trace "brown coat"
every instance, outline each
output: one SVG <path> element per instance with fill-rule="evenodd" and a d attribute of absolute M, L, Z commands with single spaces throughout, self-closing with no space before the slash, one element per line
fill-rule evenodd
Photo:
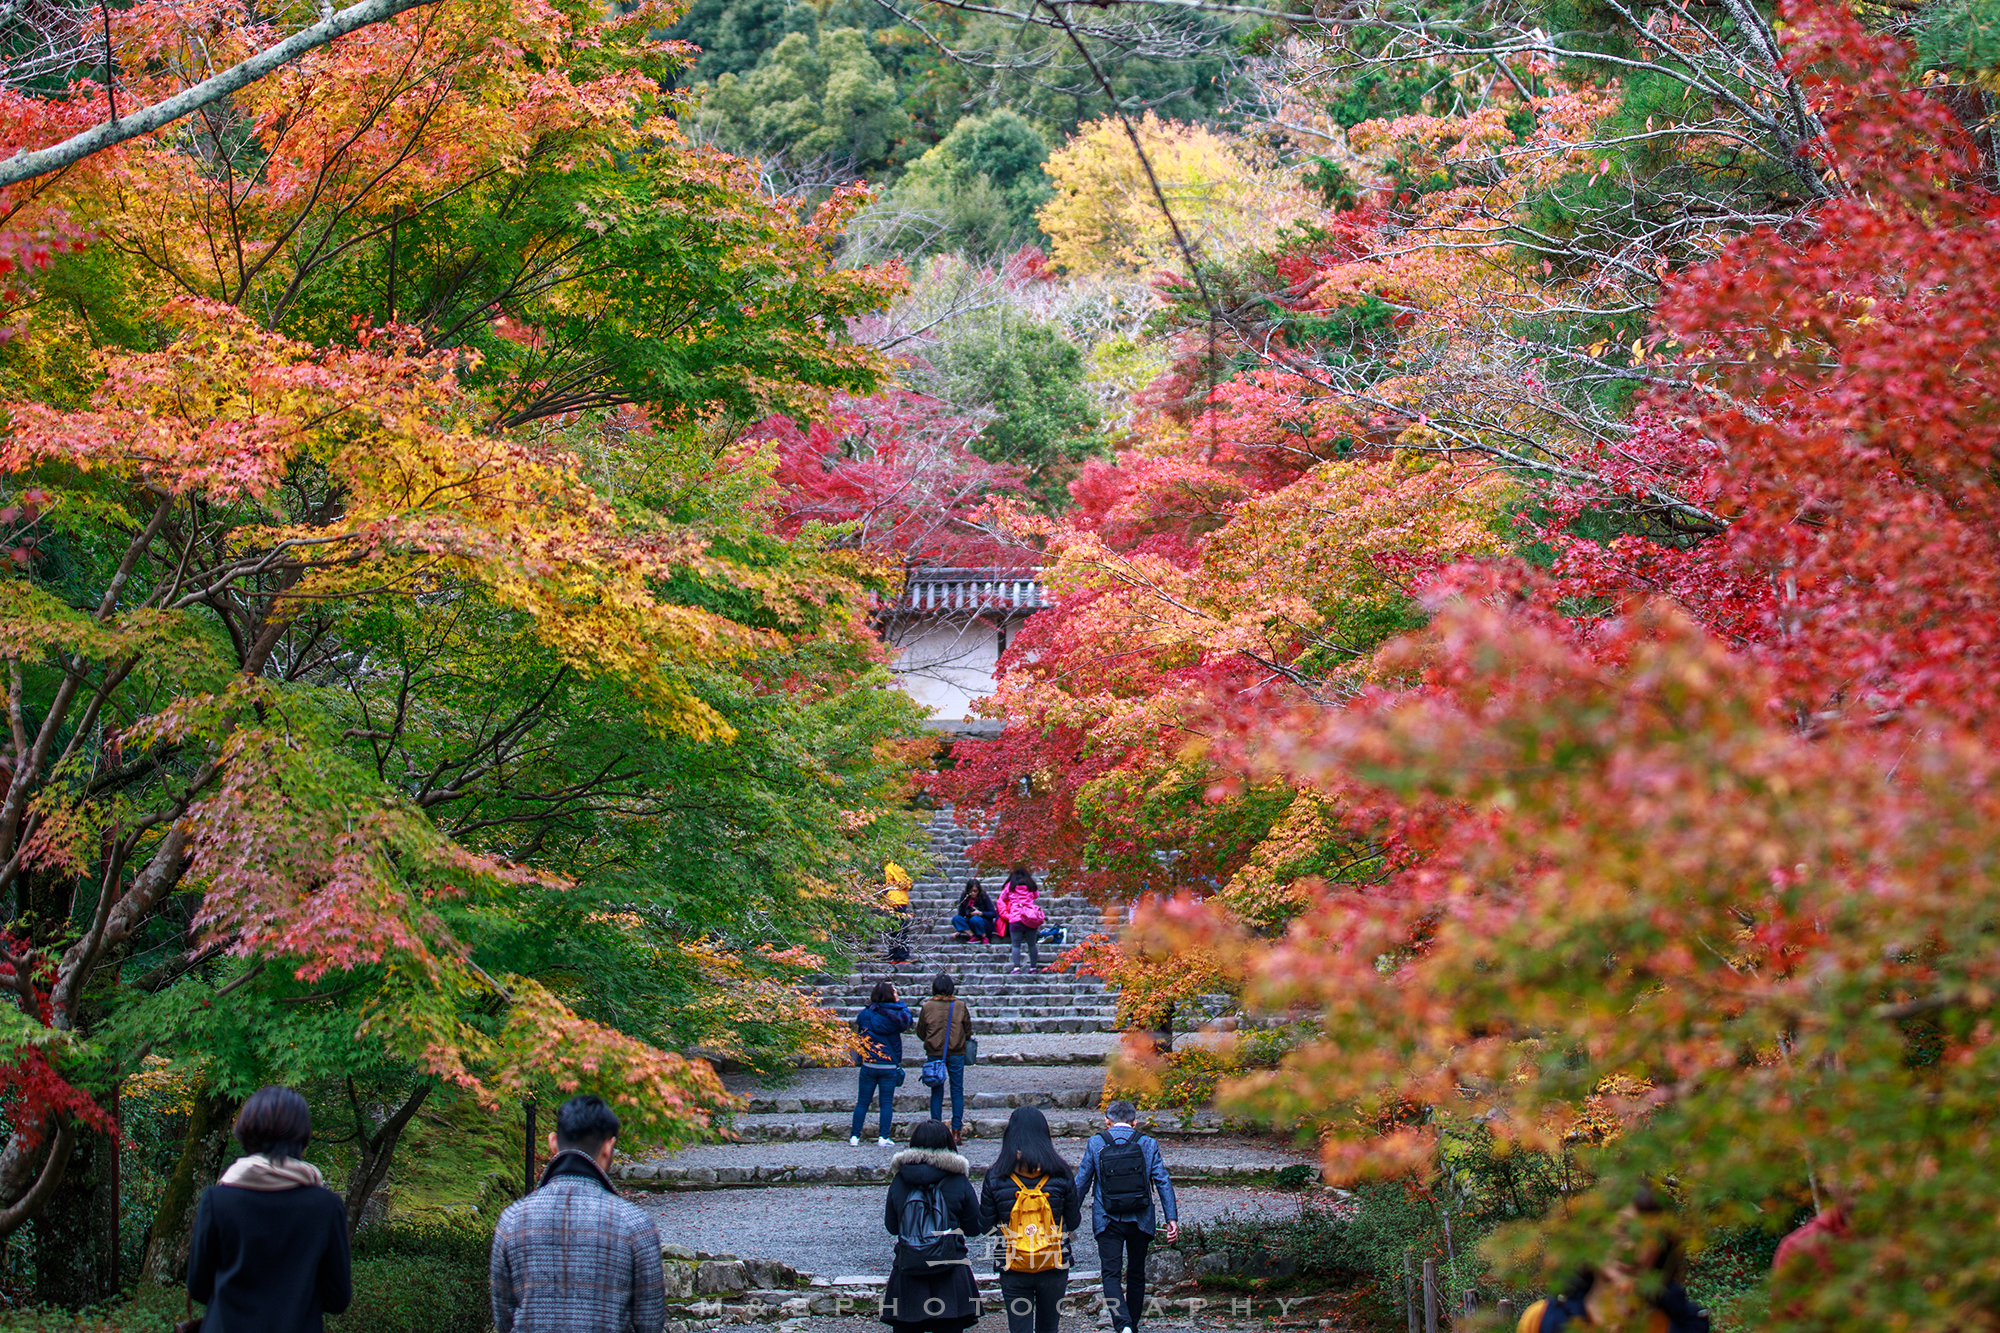
<path fill-rule="evenodd" d="M 927 1058 L 938 1058 L 945 1053 L 946 1021 L 952 1021 L 949 1053 L 963 1053 L 970 1032 L 971 1012 L 963 999 L 933 995 L 923 1003 L 915 1027 L 916 1034 L 923 1044 Z M 957 1006 L 955 1019 L 948 1019 L 953 1004 Z"/>

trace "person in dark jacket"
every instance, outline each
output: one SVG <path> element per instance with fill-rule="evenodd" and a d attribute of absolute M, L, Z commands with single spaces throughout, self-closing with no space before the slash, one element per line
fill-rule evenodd
<path fill-rule="evenodd" d="M 853 1026 L 867 1039 L 867 1050 L 856 1057 L 859 1068 L 858 1098 L 852 1117 L 850 1144 L 858 1147 L 870 1104 L 879 1094 L 880 1104 L 878 1145 L 893 1146 L 892 1134 L 894 1090 L 902 1082 L 902 1034 L 914 1025 L 913 1015 L 899 999 L 892 983 L 883 979 L 873 987 L 870 1004 L 858 1014 Z"/>
<path fill-rule="evenodd" d="M 992 899 L 976 879 L 967 882 L 952 918 L 953 929 L 962 941 L 968 939 L 974 942 L 991 943 L 998 924 L 998 914 Z"/>
<path fill-rule="evenodd" d="M 586 1094 L 571 1098 L 558 1109 L 555 1132 L 548 1138 L 552 1155 L 536 1189 L 504 1210 L 496 1225 L 489 1258 L 490 1293 L 495 1333 L 661 1333 L 667 1313 L 659 1236 L 648 1213 L 617 1195 L 607 1175 L 621 1125 L 614 1111 L 598 1096 Z"/>
<path fill-rule="evenodd" d="M 960 1333 L 980 1319 L 981 1306 L 970 1258 L 962 1243 L 953 1247 L 958 1253 L 939 1261 L 912 1261 L 899 1244 L 897 1259 L 883 1294 L 880 1315 L 894 1333 Z M 983 1234 L 979 1199 L 971 1183 L 967 1159 L 955 1152 L 952 1132 L 937 1119 L 929 1119 L 913 1127 L 910 1147 L 891 1160 L 892 1177 L 885 1204 L 885 1227 L 899 1236 L 904 1210 L 914 1193 L 936 1186 L 950 1224 L 966 1237 Z"/>
<path fill-rule="evenodd" d="M 1081 1194 L 1076 1186 L 1073 1170 L 1055 1149 L 1045 1114 L 1032 1106 L 1013 1111 L 994 1162 L 985 1175 L 981 1193 L 981 1226 L 986 1231 L 999 1233 L 1003 1242 L 995 1250 L 1009 1333 L 1057 1333 L 1072 1259 L 1070 1240 L 1081 1222 Z M 1037 1270 L 1032 1265 L 1016 1208 L 1024 1189 L 1044 1192 L 1052 1218 L 1062 1235 L 1050 1265 Z"/>
<path fill-rule="evenodd" d="M 346 1211 L 342 1200 L 325 1186 L 319 1170 L 301 1159 L 311 1135 L 311 1115 L 303 1097 L 291 1089 L 270 1085 L 253 1094 L 243 1105 L 232 1130 L 247 1155 L 230 1164 L 218 1184 L 205 1191 L 199 1205 L 188 1258 L 188 1297 L 207 1306 L 200 1325 L 202 1333 L 323 1333 L 323 1315 L 346 1311 L 352 1296 Z"/>
<path fill-rule="evenodd" d="M 1118 1100 L 1106 1107 L 1104 1131 L 1088 1140 L 1077 1174 L 1078 1191 L 1090 1197 L 1108 1313 L 1115 1333 L 1135 1333 L 1144 1310 L 1146 1255 L 1158 1223 L 1152 1197 L 1156 1194 L 1165 1213 L 1164 1232 L 1169 1245 L 1178 1238 L 1177 1199 L 1157 1141 L 1136 1131 L 1137 1107 L 1130 1101 Z M 1143 1207 L 1115 1209 L 1107 1202 L 1105 1182 L 1101 1172 L 1102 1153 L 1135 1142 L 1145 1167 L 1146 1191 Z"/>

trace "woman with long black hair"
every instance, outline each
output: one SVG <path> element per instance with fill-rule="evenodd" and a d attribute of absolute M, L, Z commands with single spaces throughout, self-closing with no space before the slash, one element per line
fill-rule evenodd
<path fill-rule="evenodd" d="M 996 1263 L 1010 1333 L 1056 1333 L 1067 1288 L 1070 1262 L 1069 1239 L 1081 1223 L 1081 1201 L 1071 1165 L 1056 1150 L 1045 1114 L 1035 1107 L 1020 1107 L 1012 1113 L 995 1161 L 986 1173 L 981 1194 L 982 1228 L 1001 1234 Z"/>
<path fill-rule="evenodd" d="M 352 1294 L 346 1211 L 342 1200 L 324 1185 L 320 1171 L 302 1158 L 311 1136 L 310 1111 L 302 1095 L 288 1088 L 270 1085 L 253 1094 L 240 1110 L 232 1130 L 245 1152 L 201 1198 L 189 1253 L 187 1287 L 190 1298 L 207 1306 L 200 1327 L 203 1333 L 323 1333 L 323 1315 L 347 1310 Z"/>

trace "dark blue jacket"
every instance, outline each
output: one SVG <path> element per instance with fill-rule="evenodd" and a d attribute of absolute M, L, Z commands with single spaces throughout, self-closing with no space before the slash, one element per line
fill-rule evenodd
<path fill-rule="evenodd" d="M 901 1034 L 913 1026 L 914 1018 L 905 1004 L 899 1001 L 886 1004 L 871 1004 L 862 1010 L 854 1022 L 855 1028 L 870 1040 L 871 1053 L 865 1057 L 857 1057 L 857 1064 L 900 1066 L 902 1059 Z"/>

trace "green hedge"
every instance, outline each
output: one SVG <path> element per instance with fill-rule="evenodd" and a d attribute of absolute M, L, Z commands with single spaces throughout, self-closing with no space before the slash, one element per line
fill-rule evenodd
<path fill-rule="evenodd" d="M 142 1288 L 125 1299 L 105 1307 L 76 1312 L 50 1307 L 33 1307 L 0 1313 L 0 1329 L 8 1333 L 167 1333 L 174 1321 L 183 1317 L 183 1291 L 179 1288 L 147 1288 Z"/>
<path fill-rule="evenodd" d="M 476 1222 L 400 1224 L 371 1229 L 356 1242 L 353 1270 L 355 1297 L 349 1311 L 327 1319 L 328 1333 L 486 1333 L 491 1328 L 487 1265 L 491 1228 Z M 43 1307 L 0 1313 L 0 1333 L 166 1333 L 185 1308 L 181 1288 L 142 1288 L 109 1307 L 78 1312 Z"/>
<path fill-rule="evenodd" d="M 329 1333 L 484 1333 L 491 1328 L 487 1274 L 492 1232 L 492 1219 L 475 1217 L 450 1221 L 397 1222 L 372 1228 L 357 1238 L 355 1249 L 355 1300 L 348 1311 L 327 1321 Z"/>
<path fill-rule="evenodd" d="M 386 1255 L 355 1261 L 355 1298 L 348 1312 L 326 1319 L 328 1333 L 487 1333 L 491 1326 L 485 1255 L 475 1267 L 460 1260 L 420 1255 Z"/>

